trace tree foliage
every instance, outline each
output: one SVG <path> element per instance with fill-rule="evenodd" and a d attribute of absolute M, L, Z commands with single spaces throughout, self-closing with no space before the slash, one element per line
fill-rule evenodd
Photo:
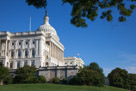
<path fill-rule="evenodd" d="M 12 82 L 12 78 L 10 72 L 9 74 L 9 69 L 8 68 L 3 66 L 3 65 L 0 64 L 0 80 L 1 80 L 5 83 L 3 84 L 8 84 Z"/>
<path fill-rule="evenodd" d="M 80 70 L 78 74 L 76 75 L 78 76 L 76 76 L 69 81 L 69 84 L 77 85 L 81 85 L 96 86 L 104 86 L 105 82 L 104 80 L 105 78 L 103 72 L 101 71 L 102 69 L 98 66 L 99 65 L 95 63 L 91 63 L 90 66 L 87 66 L 81 69 Z"/>
<path fill-rule="evenodd" d="M 35 66 L 24 66 L 24 67 L 17 69 L 15 78 L 14 79 L 14 83 L 31 83 L 31 82 L 35 76 L 36 72 L 36 70 Z"/>
<path fill-rule="evenodd" d="M 95 17 L 100 17 L 100 19 L 106 19 L 108 21 L 112 21 L 115 14 L 118 15 L 118 20 L 119 22 L 123 22 L 127 20 L 125 19 L 130 16 L 133 12 L 136 6 L 136 0 L 62 0 L 63 4 L 68 3 L 72 6 L 71 16 L 72 16 L 71 22 L 74 26 L 79 27 L 87 27 L 86 19 L 88 19 L 92 21 L 93 21 L 97 18 Z M 32 5 L 36 7 L 37 8 L 45 8 L 47 4 L 47 0 L 27 0 L 25 1 L 29 4 L 27 5 Z M 116 10 L 116 12 L 114 15 L 113 10 Z"/>
<path fill-rule="evenodd" d="M 109 82 L 111 86 L 119 87 L 122 88 L 129 89 L 133 91 L 136 91 L 136 74 L 130 74 L 124 69 L 117 68 L 113 70 L 112 71 L 109 75 L 108 73 L 108 76 Z"/>

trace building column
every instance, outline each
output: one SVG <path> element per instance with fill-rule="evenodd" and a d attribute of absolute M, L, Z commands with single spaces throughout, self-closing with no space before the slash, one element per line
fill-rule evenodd
<path fill-rule="evenodd" d="M 28 62 L 28 66 L 31 66 L 31 60 L 26 61 Z"/>
<path fill-rule="evenodd" d="M 38 56 L 38 40 L 36 40 L 36 56 Z"/>
<path fill-rule="evenodd" d="M 5 48 L 5 56 L 7 56 L 7 41 L 6 39 Z"/>
<path fill-rule="evenodd" d="M 13 69 L 17 69 L 17 62 L 15 61 L 13 61 Z"/>
<path fill-rule="evenodd" d="M 49 54 L 51 58 L 51 43 L 50 41 L 49 50 Z"/>
<path fill-rule="evenodd" d="M 24 67 L 24 61 L 20 61 L 20 67 Z"/>

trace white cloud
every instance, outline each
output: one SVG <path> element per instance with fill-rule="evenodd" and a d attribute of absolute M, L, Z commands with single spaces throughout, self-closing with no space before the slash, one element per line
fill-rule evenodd
<path fill-rule="evenodd" d="M 135 73 L 136 75 L 136 67 L 127 67 L 126 70 L 130 73 Z"/>

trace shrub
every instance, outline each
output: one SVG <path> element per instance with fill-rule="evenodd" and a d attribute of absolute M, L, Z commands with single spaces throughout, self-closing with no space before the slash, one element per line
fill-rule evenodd
<path fill-rule="evenodd" d="M 82 79 L 81 79 L 76 76 L 74 77 L 69 80 L 69 84 L 72 85 L 83 85 L 83 83 Z"/>
<path fill-rule="evenodd" d="M 108 73 L 108 76 L 109 82 L 111 86 L 113 86 L 123 88 L 128 89 L 132 91 L 136 91 L 136 74 L 128 74 L 128 72 L 124 69 L 117 68 L 113 70 L 112 71 L 109 75 Z"/>
<path fill-rule="evenodd" d="M 111 86 L 120 87 L 121 88 L 125 88 L 126 86 L 124 85 L 127 85 L 128 88 L 128 83 L 126 81 L 128 77 L 128 72 L 126 70 L 118 68 L 117 68 L 113 70 L 112 71 L 109 75 L 108 73 L 108 76 L 109 82 Z"/>
<path fill-rule="evenodd" d="M 52 80 L 53 83 L 58 84 L 60 83 L 60 79 L 56 77 L 55 76 Z"/>
<path fill-rule="evenodd" d="M 67 84 L 67 79 L 65 77 L 62 81 L 63 84 Z"/>
<path fill-rule="evenodd" d="M 6 66 L 5 68 L 1 63 L 0 66 L 0 81 L 1 79 L 4 84 L 8 84 L 12 82 L 12 77 L 10 73 L 9 74 L 9 70 Z"/>
<path fill-rule="evenodd" d="M 35 77 L 36 69 L 34 66 L 24 66 L 24 67 L 17 69 L 15 78 L 14 79 L 14 83 L 31 83 L 33 78 Z"/>
<path fill-rule="evenodd" d="M 95 63 L 91 63 L 90 66 L 85 66 L 85 67 L 80 69 L 79 72 L 78 74 L 77 72 L 77 76 L 76 76 L 71 79 L 70 78 L 69 84 L 74 85 L 81 85 L 96 86 L 104 86 L 105 82 L 105 78 L 103 72 L 103 70 L 98 66 L 99 65 Z"/>
<path fill-rule="evenodd" d="M 39 76 L 35 78 L 34 79 L 34 83 L 46 83 L 46 80 L 44 76 Z"/>

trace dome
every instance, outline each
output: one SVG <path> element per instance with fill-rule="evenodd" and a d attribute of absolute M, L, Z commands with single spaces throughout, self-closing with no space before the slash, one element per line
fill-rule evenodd
<path fill-rule="evenodd" d="M 57 35 L 56 31 L 49 23 L 49 16 L 48 18 L 47 13 L 46 11 L 46 16 L 44 18 L 44 24 L 40 26 L 37 30 L 38 31 L 44 31 L 45 33 L 54 34 L 52 35 Z"/>

